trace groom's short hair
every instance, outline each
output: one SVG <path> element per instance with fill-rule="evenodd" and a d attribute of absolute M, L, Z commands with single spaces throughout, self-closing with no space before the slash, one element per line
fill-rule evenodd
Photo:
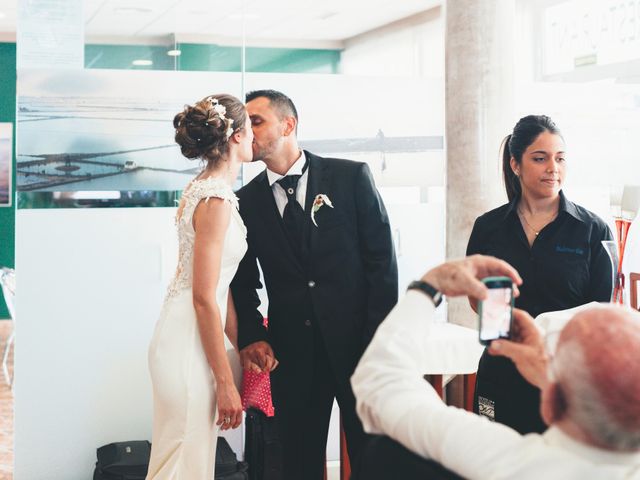
<path fill-rule="evenodd" d="M 246 94 L 246 103 L 260 97 L 264 97 L 269 99 L 272 106 L 279 112 L 281 116 L 293 116 L 296 120 L 296 124 L 298 121 L 298 115 L 296 107 L 290 98 L 281 92 L 270 89 L 265 89 L 261 90 L 252 91 Z"/>

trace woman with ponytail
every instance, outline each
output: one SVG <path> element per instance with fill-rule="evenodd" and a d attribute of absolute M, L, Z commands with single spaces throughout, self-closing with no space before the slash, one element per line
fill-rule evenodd
<path fill-rule="evenodd" d="M 612 279 L 610 262 L 600 241 L 612 239 L 611 232 L 603 220 L 591 212 L 567 199 L 562 190 L 566 173 L 567 155 L 564 140 L 555 124 L 547 115 L 530 115 L 520 119 L 511 134 L 504 139 L 502 148 L 503 178 L 509 203 L 486 213 L 476 220 L 467 246 L 467 255 L 478 254 L 491 255 L 505 260 L 518 270 L 523 279 L 519 297 L 515 301 L 515 306 L 526 311 L 534 317 L 544 312 L 568 309 L 593 301 L 608 302 L 611 297 Z M 522 433 L 541 432 L 546 428 L 539 414 L 540 392 L 522 378 L 510 360 L 490 355 L 490 350 L 485 350 L 479 364 L 474 408 L 479 412 Z"/>

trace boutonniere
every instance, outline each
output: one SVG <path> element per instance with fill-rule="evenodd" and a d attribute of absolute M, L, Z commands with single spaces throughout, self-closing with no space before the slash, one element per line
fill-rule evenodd
<path fill-rule="evenodd" d="M 315 220 L 315 214 L 322 206 L 326 205 L 333 209 L 332 203 L 327 195 L 323 194 L 318 194 L 314 199 L 311 211 L 311 218 L 314 225 L 318 228 L 318 225 Z"/>

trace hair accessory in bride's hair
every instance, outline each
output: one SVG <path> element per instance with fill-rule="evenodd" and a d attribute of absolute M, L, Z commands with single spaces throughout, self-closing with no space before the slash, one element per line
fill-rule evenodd
<path fill-rule="evenodd" d="M 226 117 L 226 108 L 224 105 L 220 104 L 217 98 L 210 96 L 212 97 L 208 97 L 208 100 L 211 104 L 212 108 L 215 113 L 221 120 L 225 122 L 227 128 L 225 132 L 226 140 L 229 140 L 235 129 L 232 127 L 234 120 Z M 208 127 L 208 122 L 205 122 Z"/>

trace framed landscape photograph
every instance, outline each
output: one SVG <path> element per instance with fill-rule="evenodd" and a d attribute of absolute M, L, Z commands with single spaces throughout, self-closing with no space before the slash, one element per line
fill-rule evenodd
<path fill-rule="evenodd" d="M 0 207 L 8 207 L 12 205 L 12 157 L 12 135 L 13 123 L 0 123 Z"/>

